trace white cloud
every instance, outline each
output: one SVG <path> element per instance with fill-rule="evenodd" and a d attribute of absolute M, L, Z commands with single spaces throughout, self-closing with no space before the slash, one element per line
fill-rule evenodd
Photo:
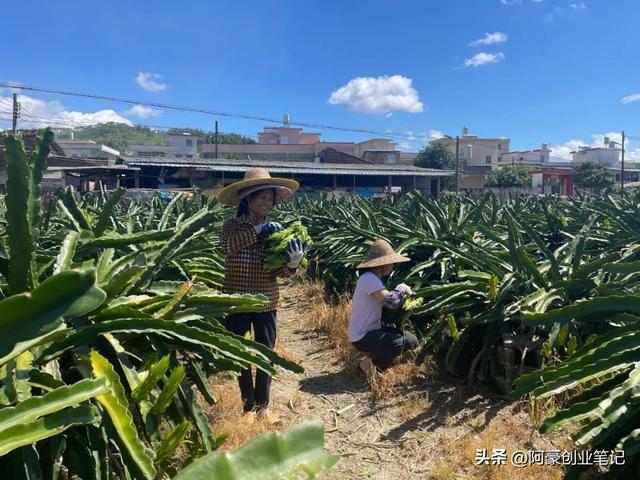
<path fill-rule="evenodd" d="M 141 105 L 135 105 L 123 113 L 141 118 L 147 118 L 161 115 L 163 112 L 163 110 L 145 106 Z"/>
<path fill-rule="evenodd" d="M 495 32 L 493 33 L 485 33 L 484 37 L 469 42 L 469 46 L 488 45 L 506 42 L 509 36 L 501 32 Z"/>
<path fill-rule="evenodd" d="M 123 123 L 129 125 L 133 125 L 130 120 L 120 115 L 111 109 L 100 110 L 95 112 L 82 112 L 69 110 L 59 101 L 48 101 L 22 95 L 18 95 L 18 100 L 22 107 L 22 113 L 19 121 L 19 125 L 24 125 L 28 127 L 34 127 L 49 126 L 62 128 L 66 128 L 110 122 Z M 11 119 L 11 115 L 10 106 L 13 98 L 0 96 L 0 120 L 7 120 Z"/>
<path fill-rule="evenodd" d="M 158 92 L 166 90 L 169 86 L 165 83 L 161 83 L 156 81 L 162 79 L 162 75 L 155 73 L 139 72 L 135 79 L 136 83 L 142 88 L 148 91 L 153 92 Z"/>
<path fill-rule="evenodd" d="M 583 11 L 587 9 L 587 5 L 583 2 L 579 2 L 575 3 L 571 3 L 566 7 L 562 7 L 558 6 L 554 7 L 553 12 L 545 14 L 543 18 L 546 21 L 552 21 L 556 17 L 560 17 L 565 14 L 570 13 L 574 13 Z"/>
<path fill-rule="evenodd" d="M 571 152 L 578 150 L 580 146 L 588 146 L 582 141 L 578 140 L 570 140 L 562 144 L 553 146 L 551 148 L 551 156 L 567 161 L 570 161 L 572 158 Z"/>
<path fill-rule="evenodd" d="M 620 100 L 624 104 L 626 104 L 640 101 L 640 92 L 638 93 L 632 94 L 624 97 Z"/>
<path fill-rule="evenodd" d="M 350 110 L 367 113 L 381 113 L 386 114 L 392 111 L 406 111 L 412 113 L 418 113 L 424 111 L 424 105 L 420 100 L 417 92 L 412 86 L 412 79 L 399 75 L 391 76 L 369 77 L 360 77 L 352 79 L 345 85 L 332 92 L 328 100 L 329 104 L 346 104 Z"/>
<path fill-rule="evenodd" d="M 499 62 L 505 58 L 504 54 L 501 51 L 495 54 L 483 52 L 481 52 L 468 59 L 465 59 L 464 64 L 465 67 L 477 67 L 489 64 L 494 64 Z"/>
<path fill-rule="evenodd" d="M 442 131 L 434 129 L 430 129 L 428 133 L 429 141 L 431 141 L 439 139 L 439 138 L 443 138 L 445 135 Z"/>

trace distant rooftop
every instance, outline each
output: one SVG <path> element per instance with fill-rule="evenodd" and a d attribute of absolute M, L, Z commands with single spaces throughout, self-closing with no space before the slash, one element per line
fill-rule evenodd
<path fill-rule="evenodd" d="M 393 176 L 451 176 L 455 172 L 448 170 L 441 170 L 417 167 L 409 165 L 388 164 L 344 164 L 305 162 L 246 160 L 224 159 L 195 159 L 125 156 L 124 160 L 126 164 L 134 166 L 152 166 L 185 167 L 195 168 L 199 170 L 242 172 L 254 167 L 264 167 L 272 173 L 295 174 L 319 174 Z"/>

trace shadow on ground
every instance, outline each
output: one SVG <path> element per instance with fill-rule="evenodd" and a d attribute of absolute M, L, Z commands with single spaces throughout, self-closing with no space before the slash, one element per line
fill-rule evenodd
<path fill-rule="evenodd" d="M 352 371 L 346 369 L 336 372 L 328 373 L 306 378 L 300 381 L 299 388 L 301 391 L 315 395 L 329 395 L 345 393 L 358 393 L 363 392 L 369 389 L 368 385 L 363 380 L 356 376 Z"/>
<path fill-rule="evenodd" d="M 447 384 L 432 384 L 413 389 L 414 392 L 422 392 L 429 395 L 429 406 L 420 413 L 389 430 L 383 437 L 392 440 L 399 440 L 406 434 L 415 430 L 428 431 L 434 431 L 439 428 L 444 427 L 449 428 L 473 423 L 474 429 L 484 429 L 489 423 L 508 403 L 497 398 L 485 387 L 472 386 L 463 382 L 453 383 L 450 378 Z"/>

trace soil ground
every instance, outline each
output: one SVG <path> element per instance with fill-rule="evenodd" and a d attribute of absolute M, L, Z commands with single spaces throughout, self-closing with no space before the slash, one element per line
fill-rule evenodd
<path fill-rule="evenodd" d="M 311 328 L 311 303 L 302 289 L 290 282 L 282 287 L 283 304 L 278 313 L 278 352 L 304 366 L 304 374 L 282 372 L 273 380 L 271 410 L 283 420 L 277 428 L 258 422 L 250 428 L 242 426 L 240 397 L 235 378 L 213 378 L 212 382 L 220 399 L 208 412 L 217 431 L 227 431 L 231 434 L 223 448 L 234 449 L 257 434 L 269 429 L 283 430 L 308 420 L 322 420 L 325 425 L 327 450 L 342 457 L 336 466 L 322 477 L 333 479 L 370 478 L 384 480 L 415 478 L 454 479 L 562 479 L 563 471 L 560 467 L 542 466 L 518 468 L 510 464 L 509 455 L 516 450 L 533 450 L 570 449 L 569 437 L 564 431 L 552 436 L 541 435 L 535 427 L 526 404 L 505 401 L 492 394 L 486 387 L 469 385 L 465 380 L 453 378 L 436 365 L 428 364 L 417 370 L 408 359 L 378 379 L 378 383 L 372 386 L 352 361 L 350 365 L 338 354 L 327 335 Z M 506 465 L 475 465 L 478 448 L 485 448 L 490 457 L 494 448 L 506 448 L 507 460 Z"/>

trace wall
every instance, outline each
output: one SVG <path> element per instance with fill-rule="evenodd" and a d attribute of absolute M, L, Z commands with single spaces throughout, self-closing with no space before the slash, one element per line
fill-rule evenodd
<path fill-rule="evenodd" d="M 617 167 L 621 157 L 621 150 L 616 148 L 611 149 L 600 148 L 574 152 L 572 153 L 573 161 L 578 163 L 591 162 L 596 162 L 609 167 Z"/>
<path fill-rule="evenodd" d="M 500 155 L 509 151 L 510 143 L 510 139 L 483 139 L 471 135 L 460 137 L 459 146 L 459 153 L 461 162 L 465 165 L 484 166 L 491 166 L 492 170 L 496 168 L 498 161 Z M 430 142 L 431 144 L 438 143 L 445 145 L 455 156 L 456 146 L 456 139 L 443 138 Z M 468 149 L 467 145 L 471 145 L 471 157 L 468 156 Z M 490 156 L 490 163 L 486 162 L 486 156 Z M 502 148 L 497 148 L 499 144 Z"/>

